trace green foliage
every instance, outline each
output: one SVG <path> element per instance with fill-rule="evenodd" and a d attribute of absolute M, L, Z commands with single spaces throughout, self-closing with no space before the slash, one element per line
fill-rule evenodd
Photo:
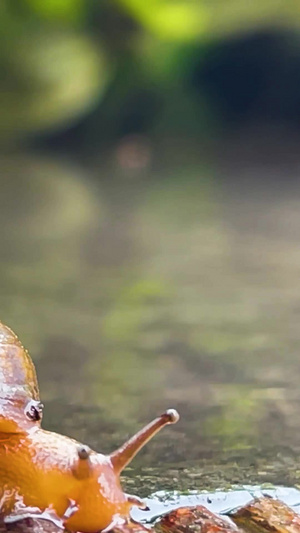
<path fill-rule="evenodd" d="M 60 21 L 68 23 L 72 23 L 77 22 L 83 17 L 87 10 L 87 5 L 88 3 L 83 0 L 43 0 L 45 1 L 37 0 L 24 0 L 27 4 L 32 10 L 32 11 L 42 18 L 49 21 Z"/>
<path fill-rule="evenodd" d="M 290 24 L 294 25 L 297 21 L 293 18 L 300 10 L 292 0 L 285 2 L 275 2 L 271 0 L 253 0 L 249 2 L 245 0 L 228 0 L 223 2 L 218 0 L 212 0 L 208 2 L 204 0 L 176 0 L 171 2 L 167 0 L 121 0 L 115 0 L 126 8 L 136 20 L 160 39 L 185 41 L 209 39 L 247 31 L 263 26 Z"/>
<path fill-rule="evenodd" d="M 188 2 L 184 0 L 178 0 L 171 2 L 168 0 L 149 0 L 146 2 L 142 0 L 119 0 L 120 4 L 124 5 L 133 16 L 143 25 L 155 33 L 159 38 L 184 41 L 193 39 L 204 34 L 207 30 L 209 12 L 206 5 L 197 0 L 193 0 Z"/>
<path fill-rule="evenodd" d="M 0 108 L 2 134 L 12 134 L 60 126 L 71 121 L 79 114 L 88 109 L 99 96 L 101 90 L 107 80 L 107 74 L 100 62 L 100 55 L 96 54 L 92 43 L 83 36 L 71 34 L 50 34 L 46 31 L 44 34 L 25 36 L 19 40 L 17 52 L 10 48 L 11 55 L 7 59 L 7 65 L 9 60 L 9 72 L 7 78 L 2 80 L 1 85 L 2 98 Z M 18 82 L 14 83 L 13 75 L 17 76 Z"/>
<path fill-rule="evenodd" d="M 92 133 L 97 139 L 105 130 L 106 136 L 117 137 L 124 129 L 123 123 L 129 123 L 128 129 L 135 128 L 127 117 L 136 116 L 136 106 L 140 93 L 147 93 L 154 107 L 161 106 L 158 115 L 147 114 L 144 106 L 136 122 L 147 133 L 162 137 L 170 131 L 179 136 L 182 131 L 195 138 L 215 126 L 211 104 L 199 86 L 193 89 L 191 80 L 193 69 L 205 55 L 208 47 L 223 39 L 263 28 L 298 28 L 299 8 L 292 0 L 280 3 L 269 0 L 247 2 L 235 0 L 207 2 L 203 0 L 88 0 L 3 0 L 0 4 L 0 89 L 2 97 L 0 107 L 0 142 L 27 136 L 33 132 L 67 127 L 80 117 L 86 115 L 92 107 L 98 105 L 101 113 L 93 118 Z M 101 105 L 101 99 L 107 86 L 109 89 L 105 107 Z"/>
<path fill-rule="evenodd" d="M 0 8 L 1 21 L 0 26 L 0 89 L 1 93 L 0 112 L 0 138 L 6 141 L 34 131 L 57 128 L 70 123 L 79 115 L 90 109 L 100 97 L 107 82 L 110 70 L 104 56 L 104 52 L 98 44 L 97 48 L 91 37 L 82 31 L 57 24 L 48 24 L 46 13 L 46 6 L 55 18 L 60 15 L 68 22 L 76 12 L 71 10 L 76 4 L 78 17 L 80 2 L 67 2 L 63 10 L 54 10 L 55 2 L 33 3 L 18 2 L 19 9 L 4 0 Z M 36 17 L 41 14 L 46 16 Z M 70 9 L 66 9 L 68 4 Z"/>

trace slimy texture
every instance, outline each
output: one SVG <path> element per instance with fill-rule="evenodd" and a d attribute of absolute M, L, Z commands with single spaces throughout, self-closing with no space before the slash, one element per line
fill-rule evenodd
<path fill-rule="evenodd" d="M 134 496 L 127 496 L 122 490 L 119 479 L 120 473 L 142 447 L 166 424 L 175 423 L 179 418 L 177 412 L 171 409 L 151 422 L 117 450 L 107 457 L 68 437 L 41 429 L 42 406 L 40 402 L 38 384 L 34 365 L 29 355 L 11 329 L 0 322 L 0 513 L 3 520 L 12 521 L 27 510 L 37 516 L 46 513 L 68 530 L 89 533 L 97 532 L 120 520 L 128 520 L 131 505 L 142 506 L 142 502 Z"/>

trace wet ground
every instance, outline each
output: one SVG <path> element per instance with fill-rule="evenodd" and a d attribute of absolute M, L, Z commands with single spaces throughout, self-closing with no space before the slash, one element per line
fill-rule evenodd
<path fill-rule="evenodd" d="M 103 452 L 111 451 L 146 422 L 169 407 L 176 407 L 181 415 L 180 423 L 165 430 L 150 443 L 125 472 L 126 489 L 144 496 L 158 489 L 215 489 L 243 483 L 293 485 L 300 483 L 300 329 L 300 164 L 297 139 L 260 137 L 254 134 L 249 142 L 237 136 L 218 146 L 206 158 L 198 154 L 188 164 L 175 157 L 171 165 L 153 161 L 145 168 L 131 169 L 121 168 L 117 160 L 86 166 L 46 154 L 8 154 L 1 157 L 0 236 L 1 258 L 1 319 L 16 331 L 30 352 L 37 366 L 42 398 L 45 404 L 44 427 L 68 434 Z"/>

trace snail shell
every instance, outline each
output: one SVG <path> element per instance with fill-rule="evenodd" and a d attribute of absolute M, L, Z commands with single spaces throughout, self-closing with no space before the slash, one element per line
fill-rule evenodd
<path fill-rule="evenodd" d="M 38 385 L 36 373 L 34 365 L 28 353 L 12 330 L 0 322 L 0 432 L 8 433 L 22 431 L 29 428 L 32 423 L 37 423 L 41 417 L 42 405 L 40 402 Z"/>

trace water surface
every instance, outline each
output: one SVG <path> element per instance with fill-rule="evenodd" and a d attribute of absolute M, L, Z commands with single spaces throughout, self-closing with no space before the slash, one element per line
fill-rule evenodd
<path fill-rule="evenodd" d="M 143 496 L 160 489 L 214 489 L 242 483 L 296 485 L 300 478 L 300 394 L 299 389 L 300 353 L 300 189 L 298 165 L 250 157 L 234 160 L 235 146 L 220 152 L 214 162 L 199 160 L 184 166 L 177 165 L 130 173 L 116 167 L 85 167 L 49 155 L 15 154 L 1 157 L 0 235 L 2 319 L 16 331 L 30 352 L 37 366 L 42 398 L 45 404 L 44 427 L 68 434 L 105 453 L 113 450 L 142 425 L 169 407 L 177 408 L 181 415 L 179 424 L 166 429 L 150 443 L 125 472 L 126 489 Z"/>

